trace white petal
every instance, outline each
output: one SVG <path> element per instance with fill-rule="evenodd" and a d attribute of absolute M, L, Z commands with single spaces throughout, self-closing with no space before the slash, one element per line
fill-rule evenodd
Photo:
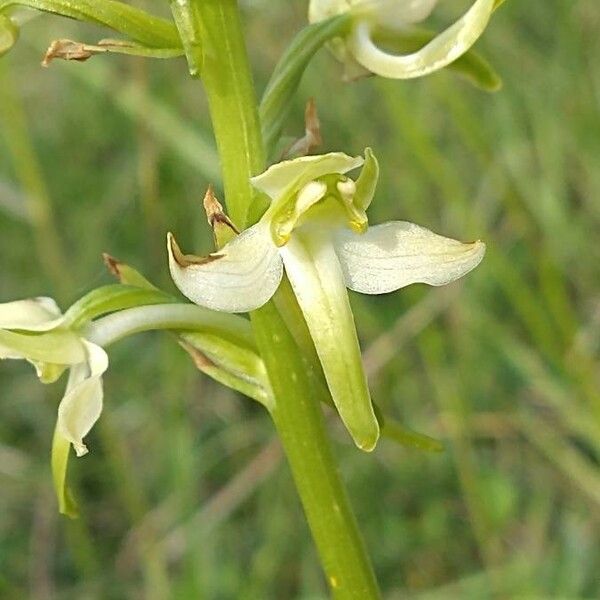
<path fill-rule="evenodd" d="M 286 271 L 305 318 L 321 362 L 327 383 L 341 418 L 358 446 L 366 451 L 373 450 L 379 435 L 379 427 L 373 411 L 369 392 L 361 360 L 361 356 L 353 318 L 340 266 L 334 250 L 328 238 L 315 234 L 296 231 L 288 244 L 281 249 Z"/>
<path fill-rule="evenodd" d="M 45 297 L 39 297 L 0 304 L 0 329 L 17 329 L 31 331 L 46 331 L 55 327 L 60 323 L 61 312 L 53 299 Z"/>
<path fill-rule="evenodd" d="M 67 389 L 58 409 L 57 431 L 73 445 L 77 456 L 82 456 L 87 453 L 87 449 L 82 439 L 86 436 L 101 414 L 103 403 L 102 375 L 108 367 L 108 358 L 104 350 L 99 346 L 85 341 L 88 362 L 79 364 L 71 368 Z"/>
<path fill-rule="evenodd" d="M 349 42 L 349 48 L 357 61 L 372 72 L 383 77 L 405 79 L 423 76 L 446 66 L 461 56 L 473 45 L 483 32 L 488 23 L 494 8 L 495 0 L 477 0 L 465 15 L 420 50 L 411 54 L 402 56 L 390 54 L 380 49 L 372 40 L 372 29 L 378 25 L 366 20 L 360 21 L 353 30 Z"/>
<path fill-rule="evenodd" d="M 482 242 L 464 243 L 438 235 L 422 227 L 411 223 L 398 221 L 372 227 L 364 234 L 360 235 L 348 230 L 337 230 L 335 242 L 335 248 L 339 257 L 347 286 L 355 291 L 367 294 L 380 294 L 390 292 L 411 284 L 420 282 L 435 286 L 447 284 L 465 275 L 480 263 L 485 253 L 485 246 Z"/>
<path fill-rule="evenodd" d="M 172 236 L 168 240 L 169 264 L 171 275 L 176 285 L 184 295 L 196 304 L 215 310 L 230 312 L 247 312 L 258 308 L 267 302 L 275 292 L 281 280 L 283 270 L 278 248 L 273 243 L 267 224 L 260 222 L 245 231 L 204 262 L 190 260 L 181 254 Z"/>
<path fill-rule="evenodd" d="M 270 167 L 263 173 L 251 179 L 252 185 L 265 193 L 273 199 L 278 199 L 287 189 L 297 190 L 311 181 L 328 174 L 335 173 L 343 174 L 361 166 L 364 162 L 362 157 L 351 157 L 341 152 L 335 152 L 322 155 L 301 157 L 276 163 Z"/>

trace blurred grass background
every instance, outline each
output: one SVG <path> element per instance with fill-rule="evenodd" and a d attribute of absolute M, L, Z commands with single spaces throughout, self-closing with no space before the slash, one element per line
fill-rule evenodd
<path fill-rule="evenodd" d="M 370 144 L 381 160 L 382 179 L 370 222 L 404 218 L 460 239 L 484 238 L 490 248 L 483 265 L 462 282 L 439 290 L 417 286 L 384 297 L 352 297 L 374 399 L 407 425 L 443 439 L 447 451 L 435 456 L 382 441 L 374 455 L 359 454 L 335 420 L 330 423 L 341 467 L 387 598 L 441 599 L 464 598 L 600 598 L 600 398 L 598 358 L 600 319 L 598 228 L 600 224 L 600 10 L 596 0 L 512 0 L 502 6 L 478 47 L 494 64 L 506 83 L 502 91 L 490 97 L 446 72 L 408 83 L 368 79 L 350 85 L 341 83 L 337 64 L 323 51 L 304 77 L 287 134 L 301 135 L 303 104 L 313 95 L 321 115 L 325 149 L 360 153 Z M 50 480 L 49 449 L 61 384 L 41 387 L 27 365 L 6 362 L 0 368 L 0 598 L 162 598 L 318 599 L 327 594 L 295 491 L 264 410 L 197 374 L 184 352 L 164 335 L 148 334 L 122 342 L 111 350 L 103 417 L 89 437 L 90 455 L 72 462 L 70 475 L 83 513 L 78 521 L 58 516 Z M 91 41 L 103 36 L 90 27 L 47 16 L 27 26 L 16 49 L 0 62 L 0 301 L 42 294 L 57 297 L 64 307 L 92 288 L 110 281 L 99 256 L 106 251 L 134 265 L 169 290 L 163 235 L 173 229 L 186 248 L 208 251 L 212 242 L 199 204 L 208 182 L 218 185 L 218 166 L 201 86 L 187 78 L 184 63 L 100 57 L 83 64 L 57 63 L 43 70 L 38 62 L 49 41 L 60 36 Z M 278 56 L 305 20 L 305 2 L 264 0 L 245 3 L 248 40 L 258 87 L 262 89 Z M 448 0 L 435 15 L 445 23 L 468 3 Z M 165 11 L 162 3 L 146 2 L 151 11 Z"/>

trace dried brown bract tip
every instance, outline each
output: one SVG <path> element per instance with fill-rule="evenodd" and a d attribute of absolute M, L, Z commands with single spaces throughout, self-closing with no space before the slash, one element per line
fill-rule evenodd
<path fill-rule="evenodd" d="M 203 203 L 209 224 L 213 231 L 213 235 L 216 247 L 221 248 L 239 234 L 239 230 L 224 211 L 223 207 L 217 199 L 211 186 L 209 186 L 204 197 Z"/>
<path fill-rule="evenodd" d="M 87 60 L 96 53 L 93 49 L 97 47 L 87 45 L 83 43 L 74 41 L 67 39 L 60 39 L 52 42 L 45 54 L 41 64 L 47 68 L 53 59 L 73 60 L 82 62 Z"/>
<path fill-rule="evenodd" d="M 320 121 L 318 115 L 316 104 L 313 98 L 310 98 L 306 104 L 305 113 L 305 135 L 290 146 L 284 153 L 284 158 L 290 158 L 308 155 L 316 148 L 322 144 L 322 140 L 320 128 Z"/>
<path fill-rule="evenodd" d="M 223 207 L 217 199 L 213 191 L 212 186 L 209 186 L 204 196 L 203 203 L 209 225 L 214 229 L 217 223 L 221 223 L 227 226 L 237 235 L 239 231 L 223 210 Z"/>
<path fill-rule="evenodd" d="M 114 257 L 107 253 L 103 253 L 102 258 L 105 265 L 110 273 L 120 280 L 121 278 L 121 274 L 120 267 L 123 263 Z"/>

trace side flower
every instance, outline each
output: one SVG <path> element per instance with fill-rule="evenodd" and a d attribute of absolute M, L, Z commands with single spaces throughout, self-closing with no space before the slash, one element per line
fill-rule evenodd
<path fill-rule="evenodd" d="M 351 77 L 365 71 L 388 78 L 406 79 L 424 76 L 447 66 L 467 52 L 483 33 L 495 8 L 501 4 L 502 0 L 476 0 L 465 14 L 451 26 L 437 35 L 416 52 L 402 55 L 390 53 L 385 47 L 395 36 L 401 38 L 410 32 L 410 27 L 426 19 L 436 6 L 438 0 L 311 0 L 309 7 L 309 22 L 316 23 L 343 13 L 350 13 L 352 22 L 346 36 L 333 41 L 331 47 L 337 58 L 345 64 L 347 74 Z"/>
<path fill-rule="evenodd" d="M 53 444 L 52 459 L 53 474 L 62 512 L 69 513 L 68 501 L 64 489 L 69 449 L 71 445 L 79 457 L 89 452 L 83 440 L 99 417 L 102 410 L 103 399 L 102 376 L 108 366 L 108 357 L 103 349 L 80 336 L 77 332 L 65 326 L 65 321 L 56 303 L 51 298 L 35 298 L 0 304 L 0 359 L 23 359 L 33 364 L 41 381 L 47 384 L 56 381 L 65 370 L 69 368 L 69 377 L 64 395 L 59 405 Z"/>
<path fill-rule="evenodd" d="M 485 246 L 482 242 L 464 243 L 443 237 L 412 223 L 396 221 L 369 228 L 366 212 L 374 196 L 379 170 L 375 155 L 367 148 L 364 159 L 340 153 L 304 157 L 279 163 L 252 179 L 253 186 L 271 198 L 271 205 L 259 222 L 243 232 L 216 253 L 203 257 L 183 254 L 172 235 L 168 236 L 169 265 L 173 280 L 184 295 L 197 304 L 219 311 L 249 312 L 265 304 L 277 290 L 285 269 L 312 336 L 336 408 L 358 447 L 369 452 L 374 447 L 380 434 L 361 361 L 360 350 L 346 288 L 365 294 L 382 294 L 419 282 L 437 286 L 456 280 L 477 266 L 484 256 Z M 347 178 L 346 173 L 363 166 L 357 181 Z"/>

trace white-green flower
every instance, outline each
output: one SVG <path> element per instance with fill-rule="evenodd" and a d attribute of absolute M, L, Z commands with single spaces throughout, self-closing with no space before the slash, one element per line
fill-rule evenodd
<path fill-rule="evenodd" d="M 57 437 L 72 445 L 77 455 L 82 456 L 88 452 L 83 440 L 101 414 L 103 394 L 101 377 L 108 367 L 108 359 L 104 350 L 65 326 L 64 318 L 55 302 L 49 298 L 36 298 L 0 304 L 0 359 L 24 359 L 33 364 L 41 380 L 46 383 L 53 382 L 68 368 L 70 372 L 65 393 L 59 405 L 56 432 Z"/>
<path fill-rule="evenodd" d="M 351 13 L 352 23 L 346 38 L 335 40 L 331 46 L 338 59 L 344 62 L 349 73 L 356 72 L 357 65 L 369 72 L 388 78 L 405 79 L 420 77 L 445 67 L 467 52 L 485 30 L 494 9 L 502 0 L 476 0 L 461 18 L 418 51 L 404 55 L 391 54 L 382 42 L 395 34 L 402 36 L 411 26 L 426 19 L 435 7 L 437 0 L 311 0 L 309 7 L 309 21 L 313 23 L 347 12 Z"/>
<path fill-rule="evenodd" d="M 459 278 L 479 264 L 486 250 L 483 242 L 463 243 L 443 237 L 414 224 L 398 221 L 369 228 L 365 211 L 373 198 L 378 176 L 378 163 L 368 148 L 364 158 L 338 153 L 305 157 L 276 164 L 252 180 L 254 186 L 273 200 L 268 210 L 258 223 L 246 230 L 216 253 L 204 258 L 183 254 L 170 233 L 168 237 L 169 263 L 172 277 L 183 294 L 197 304 L 219 311 L 248 312 L 258 308 L 270 299 L 278 287 L 285 269 L 311 333 L 334 401 L 341 417 L 357 445 L 364 450 L 374 449 L 380 430 L 372 408 L 346 288 L 366 294 L 383 294 L 417 282 L 441 286 Z M 361 175 L 354 181 L 344 174 L 362 166 Z"/>

